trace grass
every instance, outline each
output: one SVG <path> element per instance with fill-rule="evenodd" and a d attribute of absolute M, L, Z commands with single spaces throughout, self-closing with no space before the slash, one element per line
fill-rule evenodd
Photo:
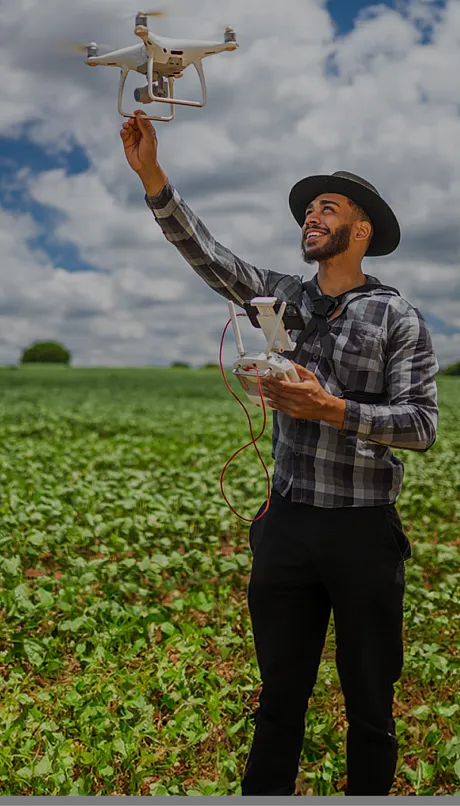
<path fill-rule="evenodd" d="M 0 607 L 1 611 L 0 658 L 0 795 L 237 795 L 253 731 L 253 718 L 260 686 L 246 597 L 251 565 L 247 524 L 232 515 L 219 492 L 219 472 L 232 453 L 248 440 L 247 419 L 226 388 L 218 370 L 142 369 L 58 369 L 38 367 L 0 370 Z M 406 563 L 405 666 L 396 688 L 395 713 L 400 753 L 393 795 L 460 795 L 459 587 L 460 573 L 460 428 L 457 415 L 460 398 L 460 379 L 438 377 L 441 413 L 437 442 L 427 454 L 398 451 L 406 463 L 405 483 L 397 506 L 412 546 L 413 558 Z M 334 661 L 333 620 L 309 710 L 297 793 L 343 794 L 345 783 L 345 710 Z M 254 451 L 247 449 L 232 463 L 226 475 L 225 492 L 240 513 L 252 518 L 266 495 L 266 477 Z M 271 471 L 270 427 L 258 445 Z M 255 434 L 260 430 L 263 414 L 251 406 Z"/>

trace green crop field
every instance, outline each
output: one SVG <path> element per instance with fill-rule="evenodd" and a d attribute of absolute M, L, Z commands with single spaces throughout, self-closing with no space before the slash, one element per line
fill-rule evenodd
<path fill-rule="evenodd" d="M 232 453 L 249 439 L 247 417 L 225 387 L 219 370 L 129 369 L 73 369 L 26 367 L 0 369 L 0 612 L 0 795 L 237 795 L 253 732 L 253 721 L 260 685 L 246 596 L 252 558 L 248 544 L 248 524 L 233 515 L 220 494 L 219 474 Z M 460 579 L 460 379 L 439 376 L 440 419 L 437 443 L 425 454 L 397 450 L 406 463 L 405 484 L 397 505 L 414 553 L 406 564 L 405 667 L 396 688 L 395 714 L 401 751 L 392 795 L 460 795 L 459 583 Z M 334 632 L 332 619 L 318 679 L 310 704 L 298 782 L 298 794 L 343 794 L 345 783 L 345 709 L 334 661 Z M 266 496 L 266 478 L 253 447 L 239 454 L 226 474 L 225 492 L 238 512 L 252 518 Z M 271 422 L 258 444 L 271 473 Z M 256 434 L 261 430 L 262 413 L 249 404 Z"/>

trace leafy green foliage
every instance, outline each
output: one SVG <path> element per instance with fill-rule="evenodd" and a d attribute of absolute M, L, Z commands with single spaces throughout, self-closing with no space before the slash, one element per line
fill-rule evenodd
<path fill-rule="evenodd" d="M 247 421 L 218 374 L 203 370 L 60 370 L 48 368 L 1 371 L 0 432 L 0 665 L 1 795 L 239 795 L 241 776 L 250 747 L 260 682 L 246 597 L 251 565 L 247 524 L 232 514 L 219 492 L 219 472 L 234 451 L 248 440 Z M 393 795 L 458 795 L 460 771 L 459 610 L 460 430 L 457 419 L 460 389 L 457 379 L 439 379 L 441 415 L 437 442 L 427 454 L 400 452 L 406 464 L 405 484 L 397 506 L 412 545 L 413 558 L 406 563 L 405 663 L 403 675 L 395 686 L 395 712 L 400 753 Z M 344 791 L 346 714 L 334 660 L 334 633 L 332 620 L 318 678 L 309 709 L 298 783 L 300 794 L 327 795 Z M 266 477 L 253 449 L 246 449 L 231 463 L 226 475 L 225 492 L 241 515 L 252 518 L 266 495 Z M 271 470 L 270 427 L 258 444 Z M 261 429 L 262 413 L 251 406 L 255 434 Z"/>
<path fill-rule="evenodd" d="M 36 342 L 32 345 L 24 350 L 21 357 L 21 364 L 33 363 L 38 364 L 60 364 L 69 365 L 71 357 L 70 352 L 62 345 L 56 342 L 49 341 L 47 342 Z"/>
<path fill-rule="evenodd" d="M 452 364 L 441 370 L 439 374 L 446 375 L 460 375 L 460 362 L 456 362 Z"/>

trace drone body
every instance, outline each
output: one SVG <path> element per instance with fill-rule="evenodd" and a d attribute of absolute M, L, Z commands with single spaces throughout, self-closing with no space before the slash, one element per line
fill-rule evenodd
<path fill-rule="evenodd" d="M 224 42 L 173 39 L 159 36 L 150 31 L 147 24 L 148 15 L 144 12 L 139 12 L 136 17 L 135 34 L 143 40 L 141 44 L 113 51 L 99 56 L 97 43 L 88 44 L 86 63 L 90 66 L 102 65 L 119 67 L 121 71 L 118 99 L 118 109 L 120 116 L 133 117 L 133 113 L 124 112 L 122 106 L 123 92 L 128 73 L 132 70 L 147 76 L 147 85 L 134 91 L 136 102 L 145 103 L 157 102 L 170 104 L 170 116 L 146 116 L 150 120 L 169 121 L 174 118 L 175 105 L 202 107 L 206 104 L 206 86 L 202 64 L 202 58 L 222 52 L 236 50 L 238 46 L 233 29 L 226 28 Z M 191 101 L 174 98 L 174 80 L 183 76 L 184 69 L 193 64 L 199 76 L 202 92 L 202 101 Z"/>

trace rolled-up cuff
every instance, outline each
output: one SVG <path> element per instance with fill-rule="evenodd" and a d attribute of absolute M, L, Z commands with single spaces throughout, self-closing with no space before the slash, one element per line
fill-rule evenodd
<path fill-rule="evenodd" d="M 168 217 L 178 205 L 180 200 L 180 196 L 173 186 L 168 180 L 160 192 L 160 193 L 155 196 L 149 196 L 145 193 L 145 201 L 147 205 L 155 214 L 158 218 Z"/>

